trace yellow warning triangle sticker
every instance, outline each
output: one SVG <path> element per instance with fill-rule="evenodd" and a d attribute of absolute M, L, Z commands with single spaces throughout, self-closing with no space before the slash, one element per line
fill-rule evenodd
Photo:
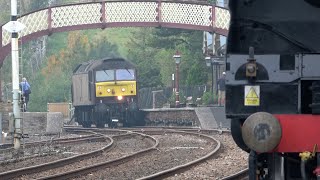
<path fill-rule="evenodd" d="M 258 96 L 254 88 L 252 87 L 251 87 L 246 97 L 247 98 L 258 98 Z"/>

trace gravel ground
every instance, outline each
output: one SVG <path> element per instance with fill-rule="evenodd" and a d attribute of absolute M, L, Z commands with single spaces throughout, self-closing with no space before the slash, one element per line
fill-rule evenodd
<path fill-rule="evenodd" d="M 224 134 L 220 135 L 211 135 L 222 143 L 222 151 L 220 151 L 218 156 L 213 157 L 203 163 L 199 164 L 185 172 L 180 174 L 177 174 L 173 177 L 165 178 L 168 180 L 178 180 L 211 179 L 220 179 L 225 176 L 233 174 L 247 168 L 247 163 L 248 155 L 249 154 L 237 147 L 232 138 L 231 135 Z"/>
<path fill-rule="evenodd" d="M 82 176 L 76 179 L 88 180 L 99 179 L 117 180 L 122 179 L 136 179 L 145 176 L 153 174 L 176 166 L 181 165 L 194 160 L 208 154 L 210 150 L 214 148 L 216 145 L 206 139 L 200 138 L 193 136 L 188 135 L 170 134 L 163 135 L 158 135 L 152 136 L 159 139 L 160 145 L 157 151 L 148 152 L 141 157 L 137 158 L 114 167 L 107 168 L 104 170 L 97 171 L 90 174 L 86 176 Z"/>

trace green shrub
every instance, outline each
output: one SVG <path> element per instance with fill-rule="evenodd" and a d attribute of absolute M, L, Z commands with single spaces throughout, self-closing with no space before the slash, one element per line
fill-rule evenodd
<path fill-rule="evenodd" d="M 212 92 L 205 92 L 202 97 L 202 101 L 204 105 L 214 104 L 215 97 L 213 96 Z"/>
<path fill-rule="evenodd" d="M 176 94 L 174 91 L 169 99 L 169 103 L 173 105 L 175 105 L 176 99 Z M 186 103 L 186 97 L 185 97 L 183 92 L 179 92 L 179 102 L 182 103 Z"/>

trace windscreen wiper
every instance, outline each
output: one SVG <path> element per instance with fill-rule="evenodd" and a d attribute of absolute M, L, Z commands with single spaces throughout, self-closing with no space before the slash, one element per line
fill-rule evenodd
<path fill-rule="evenodd" d="M 110 75 L 105 71 L 107 70 L 103 70 L 108 77 Z"/>
<path fill-rule="evenodd" d="M 127 69 L 126 70 L 130 73 L 128 74 L 132 75 L 130 71 Z"/>

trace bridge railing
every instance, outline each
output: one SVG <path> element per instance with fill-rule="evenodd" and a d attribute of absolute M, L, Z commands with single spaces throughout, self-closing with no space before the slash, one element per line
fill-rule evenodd
<path fill-rule="evenodd" d="M 211 32 L 215 32 L 223 35 L 227 35 L 230 15 L 227 9 L 207 4 L 173 1 L 118 1 L 96 2 L 75 4 L 61 5 L 31 12 L 20 17 L 18 21 L 26 25 L 25 29 L 19 33 L 19 37 L 23 37 L 24 42 L 46 35 L 58 32 L 87 29 L 121 27 L 159 27 L 176 28 L 200 30 Z M 2 42 L 0 48 L 0 65 L 5 54 L 9 53 L 8 51 L 11 38 L 11 34 L 1 27 L 0 32 L 0 41 Z"/>

